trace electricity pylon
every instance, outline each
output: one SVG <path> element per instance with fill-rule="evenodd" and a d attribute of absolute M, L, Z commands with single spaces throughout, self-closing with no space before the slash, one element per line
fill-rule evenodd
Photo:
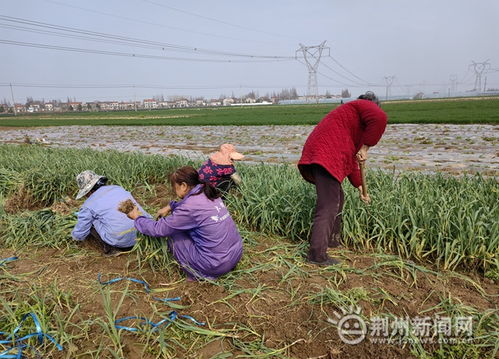
<path fill-rule="evenodd" d="M 386 85 L 386 92 L 385 99 L 388 100 L 389 93 L 390 95 L 391 93 L 391 87 L 395 78 L 395 76 L 393 75 L 389 76 L 386 76 L 384 77 Z"/>
<path fill-rule="evenodd" d="M 451 74 L 449 77 L 450 83 L 449 96 L 455 96 L 457 91 L 457 88 L 458 78 L 456 74 Z"/>
<path fill-rule="evenodd" d="M 473 69 L 475 73 L 475 80 L 474 91 L 482 91 L 482 77 L 483 73 L 489 69 L 490 69 L 491 65 L 490 66 L 489 60 L 482 62 L 478 62 L 472 61 L 472 64 L 469 66 L 474 68 Z"/>
<path fill-rule="evenodd" d="M 299 43 L 300 47 L 295 53 L 295 57 L 298 58 L 298 52 L 301 52 L 307 66 L 308 72 L 308 85 L 307 100 L 312 97 L 317 101 L 318 99 L 318 92 L 317 71 L 323 51 L 327 48 L 328 52 L 330 48 L 325 46 L 326 41 L 323 41 L 320 45 L 312 46 L 306 46 Z"/>

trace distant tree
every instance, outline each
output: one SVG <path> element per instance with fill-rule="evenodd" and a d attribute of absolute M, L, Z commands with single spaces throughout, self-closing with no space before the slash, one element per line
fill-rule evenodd
<path fill-rule="evenodd" d="M 5 112 L 5 108 L 4 105 L 0 105 L 0 113 L 1 113 Z"/>
<path fill-rule="evenodd" d="M 99 103 L 97 103 L 96 106 L 97 111 L 100 111 L 101 109 L 101 107 Z"/>
<path fill-rule="evenodd" d="M 351 96 L 351 94 L 349 90 L 347 89 L 343 89 L 341 93 L 341 97 L 344 98 L 350 98 Z"/>
<path fill-rule="evenodd" d="M 291 98 L 289 99 L 298 99 L 299 96 L 297 91 L 296 88 L 292 88 L 290 91 L 290 96 Z"/>
<path fill-rule="evenodd" d="M 424 97 L 424 93 L 422 92 L 418 92 L 417 94 L 413 96 L 413 100 L 422 100 Z"/>
<path fill-rule="evenodd" d="M 69 105 L 68 110 L 70 111 L 74 111 L 74 109 L 72 105 Z"/>
<path fill-rule="evenodd" d="M 326 99 L 327 98 L 331 98 L 332 97 L 331 93 L 327 90 L 325 94 Z"/>
<path fill-rule="evenodd" d="M 81 104 L 78 104 L 77 109 L 80 113 L 81 112 L 83 108 Z"/>
<path fill-rule="evenodd" d="M 88 111 L 91 111 L 92 109 L 92 107 L 90 103 L 87 103 L 86 106 Z"/>

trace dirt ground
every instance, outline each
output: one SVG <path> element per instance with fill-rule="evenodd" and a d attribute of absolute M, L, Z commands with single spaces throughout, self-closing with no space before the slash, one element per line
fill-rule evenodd
<path fill-rule="evenodd" d="M 403 269 L 393 265 L 393 260 L 378 254 L 362 254 L 342 249 L 332 249 L 330 254 L 342 260 L 342 266 L 321 268 L 305 264 L 302 258 L 303 246 L 286 240 L 251 234 L 245 246 L 245 256 L 232 275 L 221 278 L 217 284 L 206 282 L 188 282 L 178 268 L 166 271 L 156 271 L 138 261 L 134 252 L 114 258 L 103 257 L 95 246 L 85 242 L 60 250 L 43 248 L 19 251 L 1 249 L 1 258 L 18 255 L 20 259 L 8 264 L 8 273 L 17 277 L 16 290 L 24 288 L 29 292 L 32 287 L 47 288 L 55 284 L 60 291 L 71 294 L 73 305 L 79 307 L 76 315 L 71 318 L 73 325 L 70 330 L 75 339 L 65 345 L 65 352 L 51 352 L 49 358 L 73 358 L 72 353 L 89 353 L 78 358 L 94 358 L 91 354 L 101 343 L 110 344 L 105 332 L 93 321 L 106 315 L 97 276 L 100 272 L 105 280 L 120 277 L 133 277 L 145 280 L 151 288 L 165 290 L 156 295 L 163 298 L 182 297 L 180 311 L 208 324 L 204 328 L 223 333 L 227 336 L 188 335 L 182 339 L 183 346 L 173 343 L 174 357 L 181 358 L 279 357 L 284 358 L 414 358 L 407 346 L 375 344 L 366 340 L 356 345 L 345 344 L 340 340 L 336 327 L 328 322 L 339 309 L 335 302 L 325 299 L 317 301 L 316 295 L 329 288 L 348 294 L 361 288 L 366 293 L 357 301 L 366 317 L 388 313 L 401 317 L 417 317 L 430 308 L 427 315 L 435 314 L 439 309 L 430 309 L 440 304 L 444 298 L 451 298 L 456 303 L 483 311 L 498 308 L 499 285 L 478 275 L 468 273 L 466 277 L 450 272 L 433 273 L 429 264 L 422 270 L 411 271 L 409 261 Z M 108 285 L 113 302 L 118 303 L 124 291 L 129 290 L 116 314 L 117 317 L 129 316 L 154 317 L 166 309 L 146 293 L 140 284 L 123 281 Z M 121 338 L 125 358 L 157 358 L 146 350 L 143 335 L 123 331 Z M 87 330 L 91 330 L 91 337 L 78 335 L 85 322 Z M 247 352 L 256 342 L 260 345 L 250 357 Z M 10 282 L 0 280 L 0 289 L 4 289 Z"/>

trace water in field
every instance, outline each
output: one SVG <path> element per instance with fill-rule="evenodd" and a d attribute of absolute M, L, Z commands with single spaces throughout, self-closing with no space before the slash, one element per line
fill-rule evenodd
<path fill-rule="evenodd" d="M 205 126 L 201 127 L 185 126 L 66 126 L 68 127 L 12 128 L 0 129 L 0 143 L 23 143 L 27 135 L 34 143 L 38 139 L 43 146 L 106 149 L 114 149 L 122 151 L 139 151 L 144 153 L 168 155 L 179 154 L 194 158 L 204 158 L 221 144 L 226 142 L 235 144 L 246 156 L 246 161 L 259 162 L 277 162 L 296 163 L 299 159 L 302 147 L 313 126 Z M 371 150 L 368 165 L 373 168 L 404 170 L 443 171 L 458 174 L 478 171 L 486 175 L 499 175 L 499 126 L 489 125 L 446 125 L 398 124 L 388 126 L 383 138 L 378 145 Z"/>

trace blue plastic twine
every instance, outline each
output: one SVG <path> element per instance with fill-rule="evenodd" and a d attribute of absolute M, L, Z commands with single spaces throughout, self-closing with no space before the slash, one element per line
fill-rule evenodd
<path fill-rule="evenodd" d="M 105 285 L 112 284 L 122 280 L 126 280 L 141 284 L 144 286 L 146 293 L 150 293 L 151 291 L 149 284 L 145 281 L 130 277 L 119 277 L 112 279 L 108 281 L 102 281 L 101 279 L 101 275 L 99 272 L 98 276 L 98 280 L 100 284 Z M 159 301 L 163 302 L 180 301 L 182 297 L 167 298 L 163 298 L 153 297 L 153 299 Z"/>
<path fill-rule="evenodd" d="M 115 328 L 120 329 L 126 330 L 132 332 L 138 332 L 142 329 L 136 327 L 124 326 L 120 325 L 120 323 L 130 320 L 141 320 L 141 325 L 147 325 L 153 328 L 153 331 L 159 330 L 161 326 L 167 323 L 164 327 L 166 328 L 176 320 L 174 319 L 181 318 L 187 319 L 200 326 L 204 326 L 206 323 L 198 321 L 192 317 L 187 315 L 179 315 L 175 310 L 169 313 L 168 317 L 156 323 L 153 322 L 143 317 L 131 316 L 118 319 L 115 322 Z"/>
<path fill-rule="evenodd" d="M 11 257 L 3 259 L 0 260 L 0 266 L 1 266 L 9 262 L 14 261 L 18 259 L 18 257 L 14 256 L 15 257 Z"/>
<path fill-rule="evenodd" d="M 146 293 L 150 293 L 150 288 L 148 284 L 145 281 L 134 278 L 128 277 L 119 277 L 112 279 L 108 281 L 103 282 L 101 279 L 101 275 L 99 272 L 98 276 L 98 280 L 100 284 L 105 285 L 112 284 L 119 281 L 123 280 L 127 280 L 130 281 L 144 285 L 144 286 Z"/>
<path fill-rule="evenodd" d="M 43 332 L 41 326 L 40 322 L 38 318 L 33 312 L 23 315 L 19 324 L 5 340 L 0 340 L 0 344 L 11 344 L 15 343 L 18 344 L 14 347 L 9 348 L 0 354 L 0 359 L 15 358 L 22 358 L 22 351 L 29 346 L 21 343 L 28 339 L 37 336 L 39 345 L 43 343 L 44 338 L 46 338 L 50 341 L 56 346 L 59 351 L 63 351 L 63 347 L 59 344 L 56 341 L 53 337 Z M 16 334 L 20 331 L 23 326 L 23 323 L 30 318 L 31 318 L 35 324 L 36 330 L 35 332 L 26 335 L 18 339 Z M 10 333 L 4 332 L 0 332 L 0 336 L 1 335 L 5 336 Z M 16 349 L 18 350 L 17 354 L 8 354 Z"/>

